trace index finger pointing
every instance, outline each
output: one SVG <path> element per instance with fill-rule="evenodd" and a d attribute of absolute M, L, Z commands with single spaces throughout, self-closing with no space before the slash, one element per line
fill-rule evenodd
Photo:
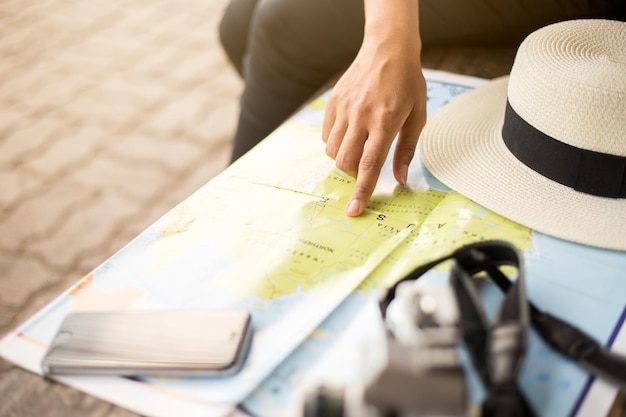
<path fill-rule="evenodd" d="M 382 137 L 375 141 L 370 134 L 359 164 L 355 187 L 352 193 L 351 198 L 346 208 L 346 214 L 350 216 L 359 216 L 364 210 L 375 189 L 378 178 L 390 147 Z"/>

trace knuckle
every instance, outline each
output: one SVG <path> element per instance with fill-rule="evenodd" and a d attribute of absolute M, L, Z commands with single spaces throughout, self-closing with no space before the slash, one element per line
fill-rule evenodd
<path fill-rule="evenodd" d="M 357 115 L 361 115 L 366 114 L 368 113 L 370 109 L 370 105 L 366 102 L 362 100 L 360 100 L 354 104 L 354 110 Z"/>
<path fill-rule="evenodd" d="M 388 103 L 385 105 L 383 105 L 379 107 L 379 118 L 382 120 L 388 120 L 392 118 L 395 114 L 396 112 L 393 110 L 397 107 L 392 104 Z"/>
<path fill-rule="evenodd" d="M 337 156 L 337 152 L 336 147 L 333 142 L 329 141 L 327 141 L 325 149 L 326 154 L 333 159 Z"/>
<path fill-rule="evenodd" d="M 387 137 L 392 137 L 397 134 L 399 129 L 399 125 L 398 121 L 389 117 L 382 117 L 377 119 L 376 123 L 372 131 L 382 136 Z"/>
<path fill-rule="evenodd" d="M 379 171 L 382 167 L 381 161 L 378 157 L 374 155 L 369 154 L 367 155 L 363 155 L 360 162 L 359 169 L 361 171 L 366 171 L 370 172 L 375 171 L 375 172 Z"/>
<path fill-rule="evenodd" d="M 416 152 L 416 145 L 410 144 L 403 144 L 398 150 L 399 153 L 402 158 L 406 160 L 412 160 Z"/>
<path fill-rule="evenodd" d="M 364 196 L 368 197 L 372 194 L 373 190 L 368 185 L 364 184 L 356 184 L 353 191 L 353 195 L 356 196 Z"/>
<path fill-rule="evenodd" d="M 324 122 L 321 135 L 322 140 L 324 143 L 328 143 L 329 135 L 331 127 L 331 125 L 330 127 L 331 121 L 325 119 Z"/>
<path fill-rule="evenodd" d="M 340 101 L 339 100 L 338 94 L 336 90 L 333 90 L 326 100 L 326 104 L 325 105 L 327 109 L 333 109 L 337 107 Z"/>
<path fill-rule="evenodd" d="M 356 173 L 358 168 L 358 161 L 350 155 L 344 153 L 340 153 L 336 159 L 336 166 L 341 170 L 347 173 L 352 175 Z"/>
<path fill-rule="evenodd" d="M 376 107 L 374 103 L 366 97 L 359 97 L 353 101 L 352 108 L 351 110 L 355 118 L 369 118 L 369 116 L 373 114 L 373 112 Z"/>

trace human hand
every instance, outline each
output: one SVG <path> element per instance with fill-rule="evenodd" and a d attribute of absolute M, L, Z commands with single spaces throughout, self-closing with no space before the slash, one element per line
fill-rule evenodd
<path fill-rule="evenodd" d="M 426 119 L 426 85 L 421 69 L 419 32 L 416 26 L 403 29 L 397 20 L 389 20 L 394 25 L 390 32 L 390 25 L 381 26 L 371 25 L 370 30 L 366 32 L 362 46 L 354 61 L 337 83 L 327 103 L 322 132 L 322 137 L 326 145 L 326 153 L 335 160 L 338 168 L 356 178 L 356 184 L 346 209 L 348 216 L 361 215 L 374 190 L 381 170 L 395 137 L 399 133 L 393 160 L 393 170 L 395 179 L 403 185 L 407 181 L 408 167 L 415 153 L 418 138 Z"/>

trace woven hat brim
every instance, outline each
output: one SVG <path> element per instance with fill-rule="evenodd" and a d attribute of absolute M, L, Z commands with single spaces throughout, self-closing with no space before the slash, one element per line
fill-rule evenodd
<path fill-rule="evenodd" d="M 616 250 L 626 250 L 626 199 L 616 199 L 599 197 L 583 193 L 544 177 L 519 161 L 508 149 L 502 139 L 501 132 L 507 98 L 508 77 L 503 77 L 475 89 L 450 102 L 433 115 L 426 124 L 419 140 L 421 156 L 426 167 L 444 184 L 491 210 L 514 221 L 546 234 L 579 243 Z"/>

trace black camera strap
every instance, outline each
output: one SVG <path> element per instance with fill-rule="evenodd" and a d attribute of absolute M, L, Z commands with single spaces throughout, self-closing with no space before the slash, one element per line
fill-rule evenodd
<path fill-rule="evenodd" d="M 626 389 L 626 359 L 609 351 L 579 329 L 539 309 L 527 300 L 522 255 L 514 246 L 504 241 L 485 241 L 464 246 L 448 255 L 418 267 L 388 290 L 379 303 L 384 317 L 388 305 L 395 296 L 397 285 L 401 282 L 415 280 L 440 263 L 451 259 L 450 282 L 457 296 L 461 317 L 461 329 L 465 343 L 475 368 L 488 391 L 487 399 L 483 405 L 482 417 L 503 416 L 534 416 L 533 412 L 517 385 L 517 377 L 525 356 L 528 329 L 531 323 L 546 342 L 557 351 L 576 362 L 591 374 Z M 484 273 L 506 294 L 498 312 L 489 324 L 473 278 L 480 273 Z M 512 282 L 499 268 L 503 266 L 511 266 L 517 268 L 517 278 Z"/>

